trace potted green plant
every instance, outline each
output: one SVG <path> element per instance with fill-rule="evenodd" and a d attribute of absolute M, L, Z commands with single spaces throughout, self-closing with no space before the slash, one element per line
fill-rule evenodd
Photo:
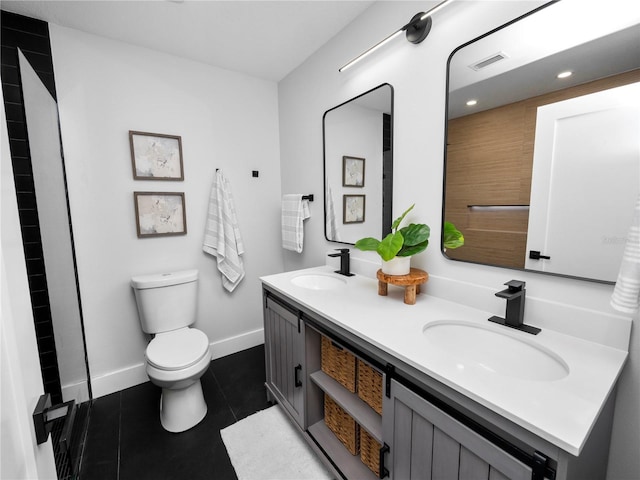
<path fill-rule="evenodd" d="M 410 207 L 398 218 L 392 223 L 392 231 L 381 241 L 371 237 L 362 238 L 355 243 L 355 248 L 364 251 L 376 251 L 382 260 L 382 272 L 391 275 L 404 275 L 410 273 L 410 257 L 424 251 L 429 244 L 430 228 L 427 224 L 411 224 L 402 228 L 399 228 L 406 215 L 414 208 L 415 204 Z M 451 222 L 445 222 L 443 235 L 445 248 L 453 249 L 464 245 L 464 238 L 461 232 L 457 230 Z"/>

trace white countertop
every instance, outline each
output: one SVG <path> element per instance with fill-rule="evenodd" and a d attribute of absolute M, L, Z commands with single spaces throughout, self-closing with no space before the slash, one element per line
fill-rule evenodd
<path fill-rule="evenodd" d="M 433 378 L 573 455 L 579 455 L 623 367 L 627 352 L 545 329 L 535 336 L 486 321 L 493 314 L 428 295 L 419 294 L 415 305 L 403 304 L 403 289 L 389 285 L 389 296 L 378 296 L 376 280 L 360 275 L 346 277 L 334 274 L 332 268 L 324 266 L 261 277 L 262 282 L 312 311 Z M 501 375 L 473 365 L 461 366 L 440 349 L 430 348 L 423 334 L 424 326 L 443 320 L 464 321 L 508 335 L 556 354 L 569 369 L 569 374 L 558 380 L 525 380 L 514 375 Z M 327 290 L 314 290 L 294 285 L 290 280 L 294 277 L 312 273 L 334 275 L 346 281 L 346 286 Z"/>

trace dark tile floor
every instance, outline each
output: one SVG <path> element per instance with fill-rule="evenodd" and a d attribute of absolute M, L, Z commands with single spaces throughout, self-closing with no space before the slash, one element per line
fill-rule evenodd
<path fill-rule="evenodd" d="M 168 433 L 160 426 L 159 413 L 160 389 L 149 382 L 95 400 L 92 406 L 85 448 L 79 475 L 80 480 L 204 479 L 211 480 L 237 479 L 220 435 L 220 430 L 251 414 L 268 407 L 264 384 L 265 378 L 264 347 L 262 345 L 213 361 L 201 380 L 208 409 L 205 419 L 195 427 L 179 434 Z"/>

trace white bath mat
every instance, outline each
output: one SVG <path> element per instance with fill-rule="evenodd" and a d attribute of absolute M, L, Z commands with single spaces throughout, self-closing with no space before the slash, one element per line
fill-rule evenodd
<path fill-rule="evenodd" d="M 237 476 L 239 480 L 328 480 L 332 477 L 278 405 L 276 405 L 252 415 L 222 430 L 221 435 Z"/>

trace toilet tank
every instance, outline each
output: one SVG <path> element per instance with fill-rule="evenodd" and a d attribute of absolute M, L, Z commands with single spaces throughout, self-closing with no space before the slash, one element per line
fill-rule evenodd
<path fill-rule="evenodd" d="M 131 278 L 131 285 L 134 290 L 142 330 L 146 333 L 153 334 L 165 332 L 189 326 L 195 322 L 197 303 L 197 287 L 198 271 L 194 269 L 182 271 L 149 275 L 135 276 Z"/>

